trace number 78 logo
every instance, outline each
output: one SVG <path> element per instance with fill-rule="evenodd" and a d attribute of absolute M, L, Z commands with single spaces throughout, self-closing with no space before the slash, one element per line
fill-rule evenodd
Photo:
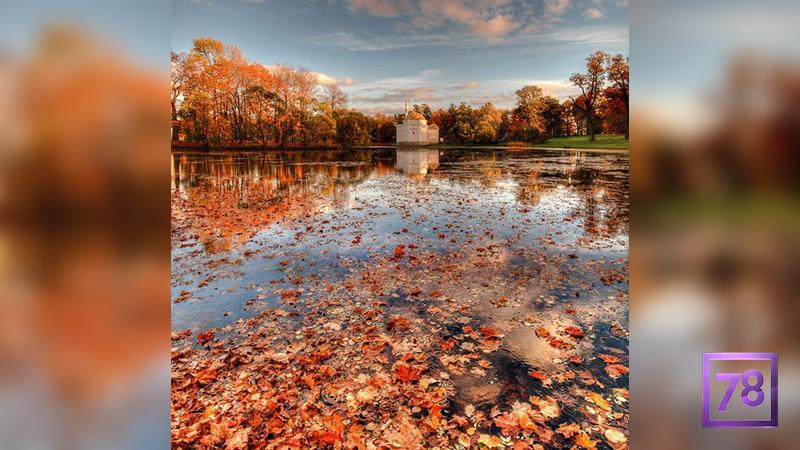
<path fill-rule="evenodd" d="M 704 428 L 727 427 L 777 427 L 777 353 L 703 353 L 703 361 L 702 424 Z M 748 368 L 739 372 L 718 369 L 731 366 Z M 767 373 L 770 382 L 765 387 L 765 373 L 754 367 L 762 367 Z M 724 385 L 724 394 L 718 395 Z M 734 395 L 740 387 L 739 395 Z M 765 402 L 768 396 L 770 402 Z"/>

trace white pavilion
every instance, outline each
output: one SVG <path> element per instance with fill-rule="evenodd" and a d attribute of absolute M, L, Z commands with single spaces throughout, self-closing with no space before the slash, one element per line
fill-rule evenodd
<path fill-rule="evenodd" d="M 406 101 L 404 108 L 405 113 L 403 121 L 396 126 L 396 142 L 399 144 L 413 144 L 418 145 L 435 143 L 439 143 L 439 127 L 435 124 L 428 125 L 426 120 L 422 114 L 416 111 L 409 111 L 408 106 L 408 101 Z"/>

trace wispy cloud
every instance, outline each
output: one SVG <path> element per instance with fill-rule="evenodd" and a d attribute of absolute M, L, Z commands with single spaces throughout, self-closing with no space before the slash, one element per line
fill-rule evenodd
<path fill-rule="evenodd" d="M 469 90 L 478 89 L 480 86 L 480 82 L 471 81 L 469 82 L 462 83 L 452 86 L 452 89 L 457 90 Z"/>
<path fill-rule="evenodd" d="M 464 35 L 458 36 L 450 36 L 443 34 L 422 34 L 403 36 L 401 40 L 398 36 L 386 36 L 364 33 L 358 36 L 342 31 L 320 35 L 308 39 L 312 43 L 322 46 L 343 48 L 351 51 L 368 52 L 386 51 L 427 46 L 463 46 L 480 45 L 474 37 Z"/>
<path fill-rule="evenodd" d="M 395 17 L 402 13 L 410 11 L 411 5 L 411 1 L 383 0 L 349 0 L 348 7 L 352 12 L 364 12 L 373 16 L 386 17 Z"/>
<path fill-rule="evenodd" d="M 543 37 L 556 41 L 586 44 L 603 44 L 627 42 L 629 38 L 629 31 L 627 26 L 623 25 L 586 25 L 588 26 L 568 27 L 560 27 L 543 35 Z"/>
<path fill-rule="evenodd" d="M 421 34 L 405 35 L 401 39 L 396 36 L 382 36 L 366 33 L 357 36 L 346 32 L 341 31 L 333 33 L 315 36 L 307 40 L 316 45 L 327 47 L 335 47 L 357 52 L 370 52 L 391 51 L 403 49 L 423 47 L 454 47 L 476 49 L 484 47 L 488 48 L 493 47 L 496 43 L 466 34 L 449 35 L 445 34 Z M 602 44 L 628 42 L 628 27 L 624 25 L 611 25 L 593 24 L 582 26 L 563 25 L 549 29 L 542 29 L 531 27 L 506 40 L 505 44 L 522 44 L 539 43 L 549 41 L 585 44 Z"/>
<path fill-rule="evenodd" d="M 601 19 L 605 17 L 605 13 L 602 9 L 594 7 L 590 7 L 585 10 L 583 14 L 583 18 L 590 20 L 596 20 Z"/>
<path fill-rule="evenodd" d="M 556 17 L 564 15 L 572 6 L 572 0 L 544 0 L 544 12 L 546 16 L 554 16 Z"/>
<path fill-rule="evenodd" d="M 378 96 L 373 96 L 355 95 L 351 98 L 354 102 L 367 103 L 378 103 L 382 104 L 389 103 L 400 103 L 406 100 L 411 100 L 415 102 L 438 102 L 444 99 L 436 93 L 437 89 L 429 86 L 405 88 L 391 90 Z"/>
<path fill-rule="evenodd" d="M 364 13 L 372 16 L 397 18 L 414 27 L 420 29 L 438 28 L 453 25 L 491 42 L 499 41 L 520 26 L 520 22 L 515 14 L 519 15 L 519 10 L 514 8 L 512 0 L 348 0 L 348 10 L 357 14 Z"/>

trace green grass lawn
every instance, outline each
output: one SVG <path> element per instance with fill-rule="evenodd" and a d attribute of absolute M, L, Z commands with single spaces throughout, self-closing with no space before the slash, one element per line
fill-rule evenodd
<path fill-rule="evenodd" d="M 592 142 L 589 141 L 587 136 L 555 137 L 549 139 L 542 144 L 535 145 L 541 147 L 564 148 L 591 149 L 629 149 L 629 140 L 625 139 L 623 135 L 595 135 L 596 140 Z"/>

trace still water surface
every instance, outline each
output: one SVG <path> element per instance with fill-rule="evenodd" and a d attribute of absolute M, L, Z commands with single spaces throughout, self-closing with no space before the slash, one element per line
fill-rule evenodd
<path fill-rule="evenodd" d="M 587 339 L 577 339 L 570 354 L 590 360 L 599 353 L 627 354 L 626 332 L 628 320 L 628 154 L 563 151 L 460 149 L 375 149 L 342 152 L 182 153 L 172 154 L 172 328 L 196 333 L 213 327 L 235 340 L 243 321 L 269 308 L 284 308 L 297 317 L 298 329 L 308 325 L 311 313 L 338 332 L 352 311 L 347 305 L 380 302 L 387 317 L 403 316 L 431 325 L 443 342 L 466 326 L 490 326 L 503 332 L 502 346 L 487 356 L 493 369 L 451 375 L 458 392 L 457 403 L 491 406 L 541 392 L 527 372 L 535 369 L 554 373 L 567 367 L 565 352 L 537 336 L 534 329 L 545 325 L 552 333 L 572 324 L 587 332 Z M 321 312 L 313 307 L 333 295 L 344 299 Z M 626 377 L 605 381 L 612 386 L 628 386 Z M 464 351 L 474 350 L 463 342 Z"/>

